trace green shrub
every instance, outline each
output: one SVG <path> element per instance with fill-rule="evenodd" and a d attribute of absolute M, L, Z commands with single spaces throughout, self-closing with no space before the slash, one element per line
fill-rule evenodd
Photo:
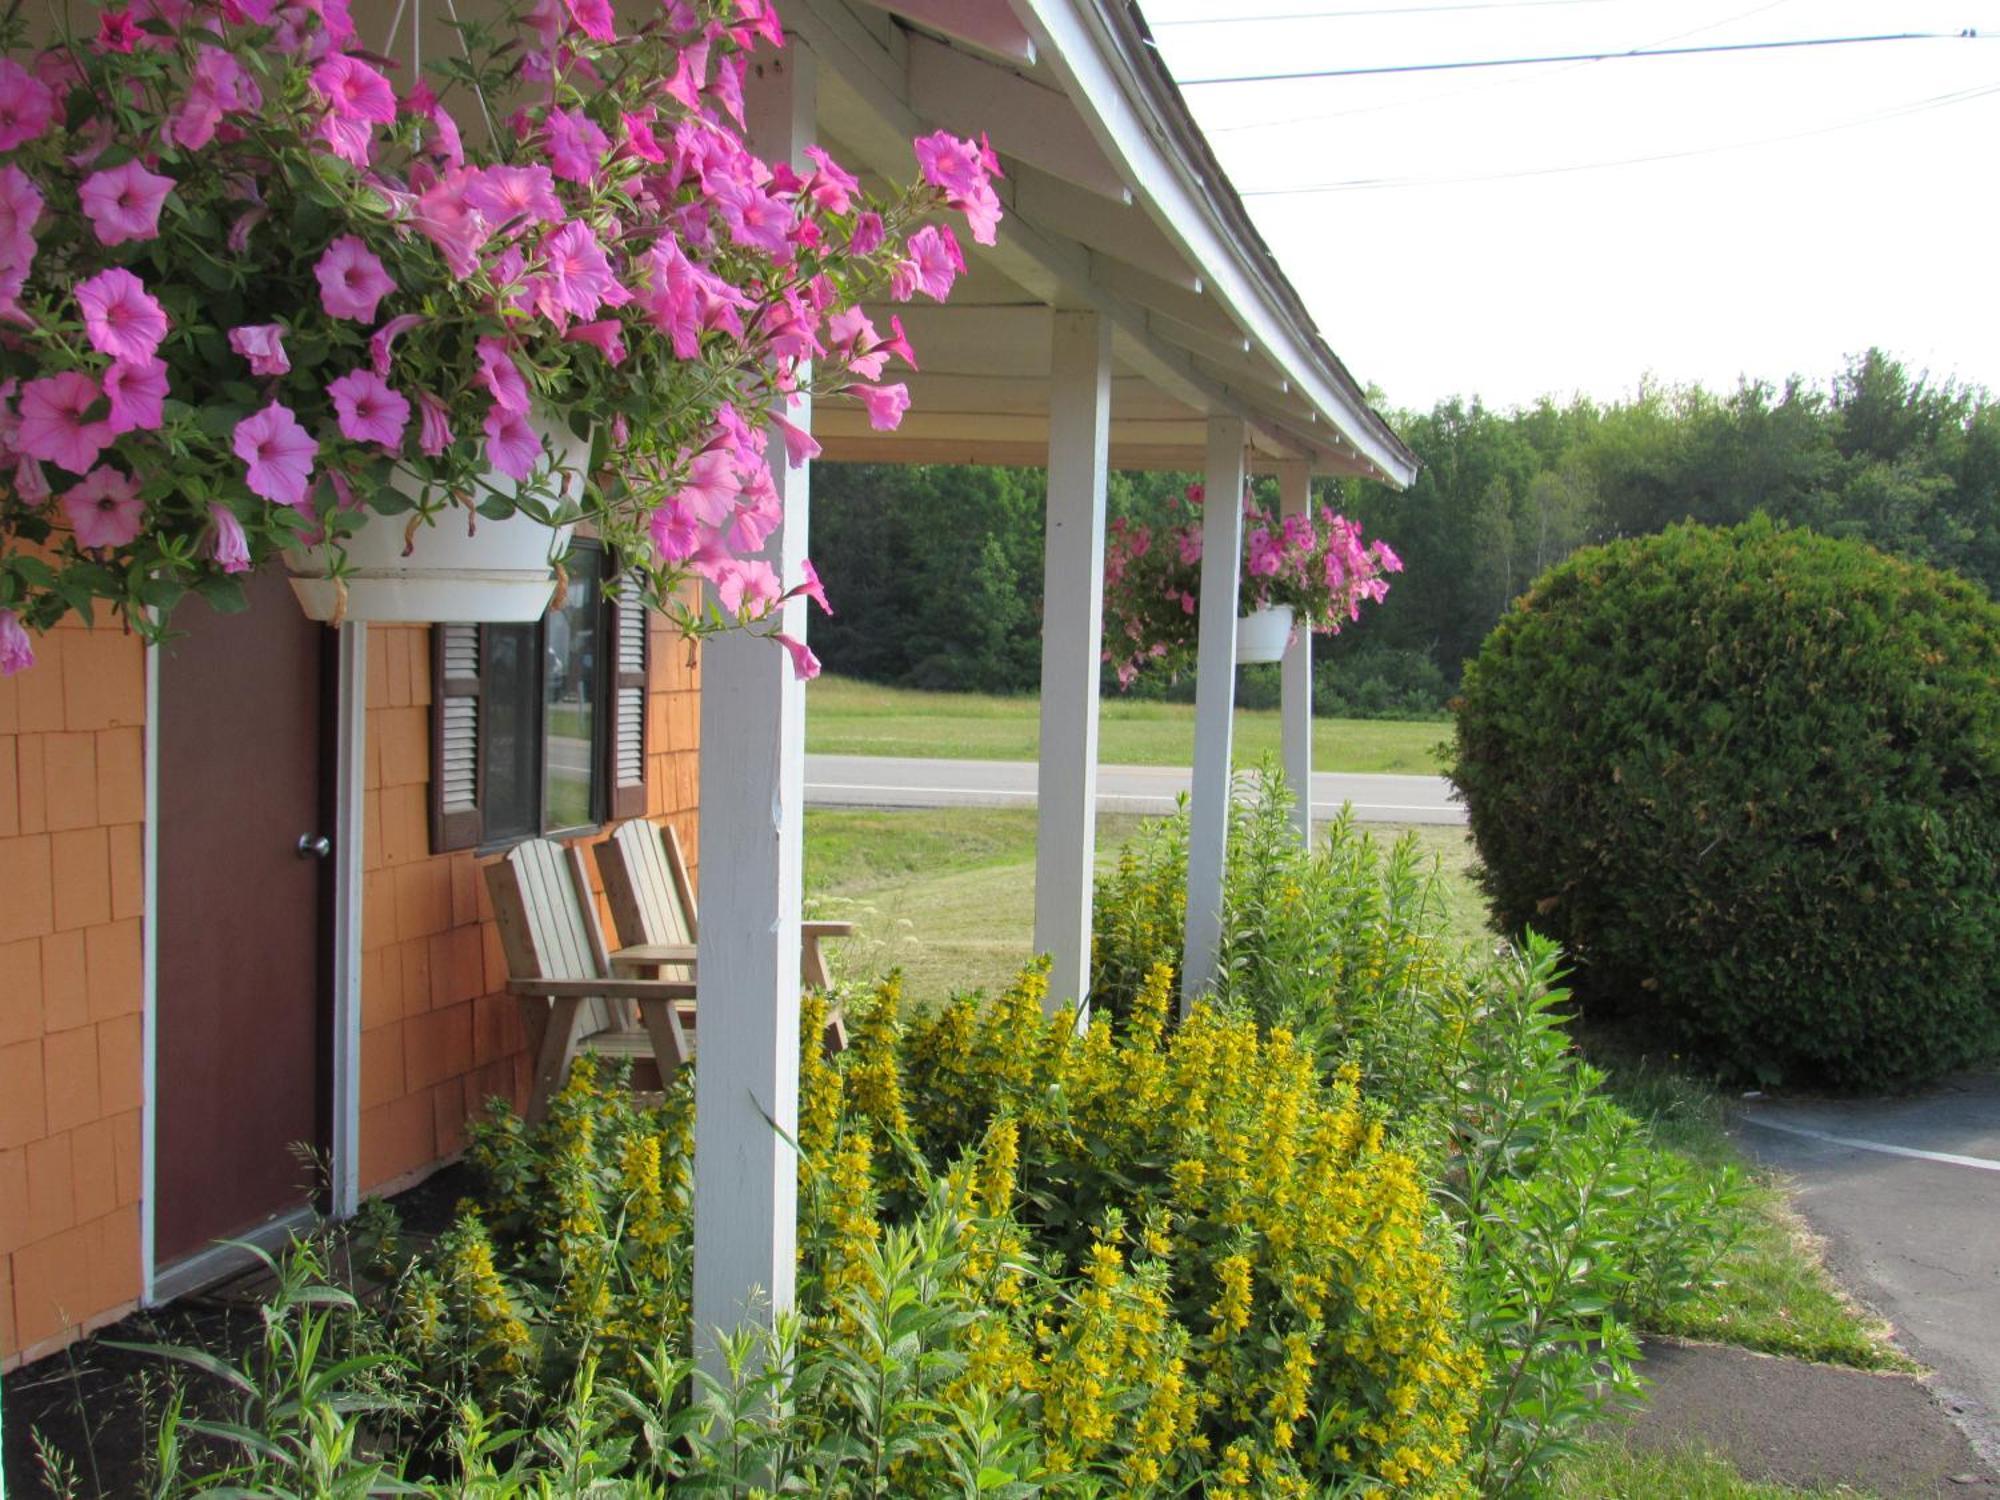
<path fill-rule="evenodd" d="M 1468 669 L 1458 713 L 1456 768 L 1484 866 L 1481 878 L 1502 929 L 1551 932 L 1580 961 L 1579 988 L 1587 1006 L 1657 1016 L 1687 1049 L 1756 1079 L 1864 1086 L 1919 1080 L 1975 1058 L 1995 1042 L 2000 917 L 2000 609 L 1970 583 L 1866 548 L 1759 521 L 1726 532 L 1689 526 L 1580 553 L 1544 577 L 1505 618 Z"/>

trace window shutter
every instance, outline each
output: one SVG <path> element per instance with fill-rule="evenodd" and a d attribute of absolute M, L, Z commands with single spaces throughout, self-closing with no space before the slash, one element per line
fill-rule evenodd
<path fill-rule="evenodd" d="M 610 817 L 614 820 L 645 816 L 647 811 L 646 774 L 646 739 L 649 611 L 641 600 L 622 595 L 610 604 L 613 671 L 607 742 Z"/>
<path fill-rule="evenodd" d="M 432 631 L 433 669 L 431 824 L 433 852 L 475 847 L 481 840 L 483 825 L 480 798 L 482 780 L 479 744 L 481 725 L 481 655 L 480 626 L 472 623 L 435 624 Z"/>

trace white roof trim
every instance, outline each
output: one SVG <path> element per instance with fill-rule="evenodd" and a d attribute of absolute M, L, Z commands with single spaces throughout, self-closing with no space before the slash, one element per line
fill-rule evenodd
<path fill-rule="evenodd" d="M 1114 163 L 1120 167 L 1157 226 L 1179 245 L 1204 286 L 1293 384 L 1294 388 L 1357 453 L 1391 482 L 1404 487 L 1414 479 L 1419 461 L 1369 405 L 1360 388 L 1328 347 L 1229 184 L 1129 4 L 1121 0 L 1006 0 L 1036 43 L 1041 64 L 1054 72 Z"/>

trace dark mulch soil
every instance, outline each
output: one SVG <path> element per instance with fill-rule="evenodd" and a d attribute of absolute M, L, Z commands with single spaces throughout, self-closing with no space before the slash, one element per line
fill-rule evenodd
<path fill-rule="evenodd" d="M 267 1281 L 261 1268 L 164 1307 L 142 1311 L 56 1354 L 6 1375 L 0 1397 L 0 1436 L 4 1444 L 4 1481 L 0 1493 L 12 1500 L 43 1500 L 63 1493 L 49 1484 L 38 1447 L 58 1453 L 74 1471 L 74 1493 L 82 1500 L 122 1500 L 147 1493 L 147 1454 L 171 1373 L 186 1389 L 191 1414 L 220 1388 L 216 1382 L 157 1356 L 118 1347 L 122 1343 L 191 1345 L 222 1354 L 239 1350 L 258 1337 L 258 1303 Z M 410 1239 L 422 1239 L 444 1230 L 459 1199 L 477 1194 L 470 1168 L 453 1165 L 392 1200 Z"/>

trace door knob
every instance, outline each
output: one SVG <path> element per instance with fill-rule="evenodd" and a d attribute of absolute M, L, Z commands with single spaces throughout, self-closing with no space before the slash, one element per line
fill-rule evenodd
<path fill-rule="evenodd" d="M 329 836 L 306 833 L 300 835 L 295 846 L 297 855 L 300 859 L 327 858 L 330 854 L 332 846 Z"/>

